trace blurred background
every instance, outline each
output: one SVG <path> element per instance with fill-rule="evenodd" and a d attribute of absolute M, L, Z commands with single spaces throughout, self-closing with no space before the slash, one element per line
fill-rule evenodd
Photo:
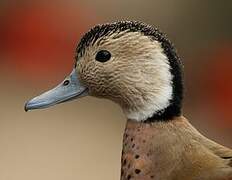
<path fill-rule="evenodd" d="M 65 1 L 58 1 L 0 0 L 0 141 L 0 180 L 70 180 L 79 179 L 86 180 L 93 179 L 98 180 L 119 180 L 122 136 L 125 124 L 125 118 L 120 108 L 110 101 L 88 97 L 80 100 L 56 106 L 52 108 L 25 113 L 23 108 L 26 101 L 32 97 L 54 86 L 63 80 L 65 76 L 69 74 L 74 64 L 75 49 L 81 37 L 88 29 L 96 24 L 120 20 L 139 20 L 158 27 L 165 32 L 174 43 L 185 65 L 185 93 L 184 114 L 199 131 L 214 140 L 232 148 L 232 25 L 231 21 L 232 15 L 232 1 L 202 0 L 177 0 L 173 1 L 163 0 L 105 0 L 93 1 L 87 0 Z"/>

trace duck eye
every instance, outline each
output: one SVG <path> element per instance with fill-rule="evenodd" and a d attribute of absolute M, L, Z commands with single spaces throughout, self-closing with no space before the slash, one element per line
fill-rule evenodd
<path fill-rule="evenodd" d="M 95 58 L 96 60 L 100 62 L 104 62 L 108 61 L 111 57 L 111 53 L 109 51 L 105 50 L 100 50 L 97 54 Z"/>

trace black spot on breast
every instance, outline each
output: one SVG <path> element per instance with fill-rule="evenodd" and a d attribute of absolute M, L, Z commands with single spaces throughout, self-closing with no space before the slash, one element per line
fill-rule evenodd
<path fill-rule="evenodd" d="M 127 178 L 127 180 L 130 180 L 131 179 L 131 175 L 128 175 Z"/>
<path fill-rule="evenodd" d="M 127 163 L 127 160 L 125 158 L 123 161 L 123 162 L 124 167 Z"/>
<path fill-rule="evenodd" d="M 138 159 L 140 156 L 139 155 L 135 155 L 135 159 Z"/>
<path fill-rule="evenodd" d="M 121 176 L 123 176 L 124 175 L 124 171 L 122 169 L 121 171 Z"/>
<path fill-rule="evenodd" d="M 135 169 L 135 173 L 138 174 L 142 171 L 139 169 Z"/>
<path fill-rule="evenodd" d="M 220 158 L 227 159 L 232 159 L 232 157 L 222 157 Z"/>

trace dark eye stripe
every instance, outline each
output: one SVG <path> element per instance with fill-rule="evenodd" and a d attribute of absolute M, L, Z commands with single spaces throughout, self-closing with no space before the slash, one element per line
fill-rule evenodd
<path fill-rule="evenodd" d="M 111 56 L 111 53 L 109 51 L 105 50 L 100 50 L 97 54 L 95 58 L 97 61 L 101 62 L 105 62 L 109 60 L 110 60 Z"/>

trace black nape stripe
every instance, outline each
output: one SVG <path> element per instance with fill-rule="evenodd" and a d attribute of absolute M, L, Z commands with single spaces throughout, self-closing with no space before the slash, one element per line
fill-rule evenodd
<path fill-rule="evenodd" d="M 151 117 L 143 122 L 150 122 L 162 120 L 170 120 L 175 117 L 181 115 L 182 104 L 183 94 L 182 66 L 183 66 L 181 61 L 177 54 L 173 44 L 168 39 L 165 34 L 158 30 L 158 29 L 144 23 L 135 21 L 120 21 L 118 22 L 105 24 L 101 25 L 97 25 L 84 35 L 77 47 L 77 55 L 76 60 L 84 54 L 86 47 L 95 43 L 98 38 L 117 32 L 127 31 L 130 32 L 140 32 L 149 37 L 153 40 L 159 41 L 161 44 L 165 54 L 168 57 L 171 68 L 171 73 L 173 77 L 173 92 L 172 99 L 169 106 L 167 108 L 160 111 L 156 113 Z"/>

